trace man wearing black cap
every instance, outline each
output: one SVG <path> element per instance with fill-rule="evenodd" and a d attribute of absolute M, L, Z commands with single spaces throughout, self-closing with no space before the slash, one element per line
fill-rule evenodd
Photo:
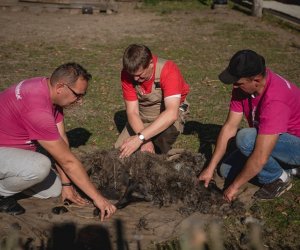
<path fill-rule="evenodd" d="M 232 95 L 228 117 L 220 132 L 212 158 L 207 168 L 200 174 L 199 179 L 207 187 L 213 176 L 214 172 L 225 153 L 229 140 L 234 137 L 237 148 L 226 157 L 219 169 L 220 174 L 225 178 L 224 197 L 227 201 L 231 201 L 236 197 L 240 187 L 249 181 L 260 185 L 260 189 L 254 194 L 254 198 L 262 200 L 268 200 L 279 196 L 292 187 L 291 175 L 300 177 L 300 89 L 296 86 L 266 67 L 264 57 L 251 50 L 240 50 L 231 59 L 228 67 L 219 75 L 219 79 L 226 84 L 233 84 Z M 238 130 L 244 114 L 250 127 Z"/>

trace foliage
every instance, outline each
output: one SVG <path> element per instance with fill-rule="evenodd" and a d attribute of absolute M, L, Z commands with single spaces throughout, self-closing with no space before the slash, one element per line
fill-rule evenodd
<path fill-rule="evenodd" d="M 180 1 L 164 0 L 144 0 L 144 4 L 139 8 L 145 11 L 151 11 L 158 12 L 162 14 L 169 14 L 176 11 L 189 11 L 193 10 L 198 9 L 198 10 L 206 8 L 207 8 L 208 3 L 212 0 L 198 0 L 200 1 L 194 0 L 184 0 Z"/>
<path fill-rule="evenodd" d="M 211 0 L 198 0 L 199 2 L 205 5 L 209 6 L 215 1 Z"/>

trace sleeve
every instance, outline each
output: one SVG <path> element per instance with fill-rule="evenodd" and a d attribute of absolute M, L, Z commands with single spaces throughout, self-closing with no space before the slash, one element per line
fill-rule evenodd
<path fill-rule="evenodd" d="M 63 122 L 64 117 L 63 108 L 57 106 L 55 110 L 55 114 L 54 115 L 55 119 L 55 123 L 57 124 L 61 122 L 62 120 Z"/>
<path fill-rule="evenodd" d="M 61 137 L 60 136 L 56 123 L 55 117 L 50 113 L 43 111 L 34 110 L 29 112 L 25 115 L 23 116 L 23 120 L 25 128 L 28 132 L 30 140 L 57 140 Z"/>
<path fill-rule="evenodd" d="M 244 112 L 243 107 L 242 99 L 239 96 L 238 90 L 237 89 L 233 89 L 232 91 L 232 95 L 230 103 L 230 111 L 241 113 L 243 113 Z"/>
<path fill-rule="evenodd" d="M 131 80 L 129 79 L 131 78 L 127 72 L 123 70 L 122 69 L 121 76 L 121 81 L 123 96 L 124 100 L 129 101 L 134 101 L 138 99 L 137 96 L 136 91 Z"/>
<path fill-rule="evenodd" d="M 263 106 L 263 107 L 261 111 L 259 123 L 258 132 L 260 134 L 278 134 L 287 132 L 288 128 L 288 122 L 291 114 L 291 110 L 290 109 L 287 105 L 280 101 L 273 101 Z"/>
<path fill-rule="evenodd" d="M 160 80 L 161 86 L 164 96 L 164 98 L 175 95 L 181 96 L 184 86 L 185 82 L 181 73 L 176 64 L 172 61 L 167 61 L 163 67 L 161 74 Z"/>

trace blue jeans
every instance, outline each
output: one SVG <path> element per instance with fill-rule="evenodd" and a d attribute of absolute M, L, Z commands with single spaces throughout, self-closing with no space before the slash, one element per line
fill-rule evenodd
<path fill-rule="evenodd" d="M 268 162 L 264 166 L 260 173 L 257 174 L 251 181 L 258 184 L 267 184 L 272 182 L 278 179 L 281 175 L 284 169 L 288 169 L 300 167 L 300 138 L 287 133 L 285 133 L 280 135 L 278 140 L 270 156 Z M 254 128 L 246 128 L 241 130 L 237 133 L 236 140 L 236 149 L 224 160 L 220 167 L 219 172 L 222 176 L 226 178 L 225 187 L 230 184 L 243 168 L 250 154 L 253 152 L 257 135 L 257 130 Z"/>

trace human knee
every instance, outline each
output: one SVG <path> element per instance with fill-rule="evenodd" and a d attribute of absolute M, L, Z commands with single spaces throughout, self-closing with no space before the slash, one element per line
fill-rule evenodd
<path fill-rule="evenodd" d="M 59 197 L 61 195 L 62 187 L 60 186 L 54 186 L 56 187 L 52 187 L 51 190 L 50 190 L 46 193 L 40 196 L 42 197 L 39 197 L 43 199 L 54 198 Z"/>
<path fill-rule="evenodd" d="M 252 128 L 244 128 L 237 133 L 236 140 L 236 145 L 237 147 L 242 153 L 247 155 L 251 153 L 252 152 L 254 147 L 257 134 L 257 133 L 256 129 Z"/>
<path fill-rule="evenodd" d="M 219 175 L 224 178 L 228 178 L 227 177 L 230 171 L 231 167 L 231 166 L 225 163 L 222 163 L 219 168 L 218 171 Z"/>
<path fill-rule="evenodd" d="M 61 189 L 57 189 L 56 192 L 53 192 L 51 197 L 53 198 L 58 197 L 62 194 L 61 193 L 62 189 L 60 188 Z"/>
<path fill-rule="evenodd" d="M 43 181 L 49 174 L 51 167 L 51 162 L 49 158 L 41 154 L 39 154 L 36 159 L 28 169 L 27 168 L 28 174 L 28 179 L 35 179 L 37 183 Z"/>

